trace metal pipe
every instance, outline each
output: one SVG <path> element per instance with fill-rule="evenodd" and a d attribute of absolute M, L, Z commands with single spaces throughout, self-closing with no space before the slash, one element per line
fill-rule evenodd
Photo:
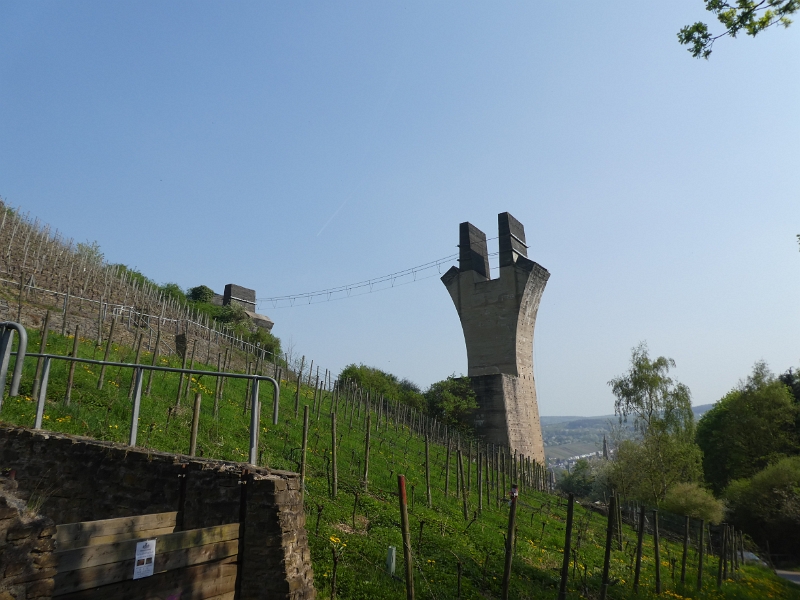
<path fill-rule="evenodd" d="M 110 367 L 123 367 L 137 369 L 140 376 L 144 370 L 179 373 L 191 375 L 193 374 L 254 380 L 251 404 L 254 409 L 255 416 L 251 416 L 251 443 L 250 454 L 251 464 L 256 465 L 258 428 L 260 424 L 260 407 L 258 403 L 258 383 L 265 380 L 273 384 L 274 392 L 273 424 L 277 424 L 277 417 L 280 394 L 280 386 L 276 380 L 268 376 L 185 369 L 152 365 L 142 365 L 127 363 L 101 361 L 77 357 L 35 353 L 25 354 L 23 342 L 27 345 L 27 336 L 21 333 L 20 338 L 20 344 L 23 361 L 26 356 L 44 358 L 48 375 L 50 359 L 56 359 L 89 364 L 98 364 Z M 44 409 L 43 394 L 40 394 L 40 401 L 37 410 L 37 428 L 40 428 Z M 132 422 L 131 445 L 135 445 L 134 422 Z M 21 372 L 22 361 L 18 359 L 15 368 L 15 375 L 18 367 Z M 135 399 L 134 404 L 138 420 L 138 407 Z M 43 392 L 47 390 L 44 384 L 46 380 L 43 374 Z M 20 327 L 20 331 L 24 333 L 24 328 Z M 139 389 L 139 402 L 141 394 L 141 389 Z M 14 383 L 12 379 L 12 387 Z"/>
<path fill-rule="evenodd" d="M 143 372 L 142 368 L 137 368 L 134 373 L 133 405 L 132 409 L 131 422 L 129 441 L 129 446 L 134 447 L 136 446 L 138 430 L 138 423 L 141 401 L 142 392 Z"/>
<path fill-rule="evenodd" d="M 41 429 L 44 412 L 49 377 L 50 365 L 50 356 L 45 356 L 43 364 L 41 380 L 34 429 Z"/>
<path fill-rule="evenodd" d="M 0 325 L 6 329 L 16 330 L 19 335 L 18 352 L 14 353 L 17 357 L 12 377 L 11 386 L 9 392 L 9 397 L 15 397 L 19 395 L 19 384 L 21 379 L 23 364 L 26 355 L 28 339 L 27 332 L 24 326 L 18 323 L 9 321 L 0 323 Z M 13 338 L 9 338 L 8 347 L 10 349 Z"/>
<path fill-rule="evenodd" d="M 3 326 L 2 329 L 2 338 L 0 338 L 0 411 L 2 408 L 3 398 L 5 394 L 5 387 L 8 369 L 10 362 L 10 358 L 13 341 L 14 330 Z"/>
<path fill-rule="evenodd" d="M 257 466 L 257 455 L 260 420 L 259 389 L 259 382 L 257 378 L 253 378 L 251 394 L 251 412 L 250 435 L 250 453 L 249 460 L 250 464 Z"/>

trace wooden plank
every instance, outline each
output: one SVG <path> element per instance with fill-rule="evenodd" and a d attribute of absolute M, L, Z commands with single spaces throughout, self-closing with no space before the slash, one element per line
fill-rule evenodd
<path fill-rule="evenodd" d="M 107 585 L 132 579 L 135 560 L 131 558 L 123 561 L 56 574 L 53 596 L 57 596 L 73 592 Z M 215 562 L 231 557 L 238 556 L 238 539 L 201 546 L 177 550 L 165 553 L 157 554 L 154 563 L 154 574 L 162 573 L 204 563 Z"/>
<path fill-rule="evenodd" d="M 58 547 L 56 551 L 63 551 L 90 546 L 94 546 L 135 539 L 150 539 L 163 536 L 174 533 L 175 527 L 171 526 L 162 528 L 143 530 L 139 530 L 126 533 L 104 536 L 91 537 L 82 539 L 75 540 L 73 544 L 68 544 Z"/>
<path fill-rule="evenodd" d="M 58 560 L 58 572 L 60 573 L 128 560 L 134 558 L 137 543 L 143 539 L 150 539 L 145 536 L 138 538 L 104 544 L 81 547 L 68 550 L 60 550 L 55 553 Z M 160 536 L 156 545 L 157 555 L 179 550 L 238 539 L 240 528 L 238 523 L 172 533 Z"/>
<path fill-rule="evenodd" d="M 162 600 L 171 596 L 186 600 L 219 600 L 232 598 L 234 593 L 238 566 L 235 557 L 230 557 L 220 561 L 169 571 L 146 578 L 135 580 L 130 580 L 58 596 L 59 600 L 155 600 Z"/>
<path fill-rule="evenodd" d="M 83 543 L 94 537 L 99 537 L 126 534 L 137 531 L 142 531 L 175 527 L 178 512 L 168 512 L 144 515 L 57 525 L 55 539 L 58 549 L 75 548 L 77 543 Z"/>

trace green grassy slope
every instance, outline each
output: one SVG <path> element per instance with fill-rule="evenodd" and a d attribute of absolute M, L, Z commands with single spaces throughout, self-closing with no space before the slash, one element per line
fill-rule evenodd
<path fill-rule="evenodd" d="M 442 445 L 431 445 L 433 508 L 426 507 L 424 477 L 424 441 L 393 421 L 379 420 L 373 411 L 368 492 L 364 492 L 362 482 L 366 412 L 342 400 L 337 413 L 339 492 L 336 499 L 330 498 L 331 396 L 325 394 L 319 416 L 311 414 L 305 504 L 315 580 L 321 598 L 330 597 L 334 547 L 341 552 L 337 573 L 339 599 L 404 598 L 404 582 L 385 573 L 383 567 L 388 546 L 397 548 L 397 576 L 404 574 L 397 494 L 397 473 L 407 475 L 417 598 L 457 598 L 458 562 L 462 570 L 462 598 L 500 598 L 508 504 L 484 497 L 484 511 L 471 523 L 478 501 L 474 463 L 472 469 L 467 522 L 461 501 L 455 496 L 455 460 L 451 456 L 450 495 L 444 496 L 446 451 Z M 127 398 L 132 369 L 108 369 L 104 390 L 97 390 L 97 368 L 77 365 L 71 406 L 63 406 L 67 364 L 57 360 L 52 368 L 45 419 L 45 428 L 125 443 L 128 435 L 131 406 Z M 565 527 L 565 502 L 558 497 L 525 489 L 520 495 L 510 599 L 556 598 Z M 212 415 L 213 378 L 206 376 L 193 377 L 190 399 L 196 390 L 203 395 L 198 449 L 204 457 L 247 461 L 249 415 L 246 410 L 246 382 L 227 380 L 218 418 Z M 703 593 L 694 592 L 694 584 L 682 590 L 672 573 L 681 549 L 671 541 L 661 542 L 662 577 L 667 598 L 800 598 L 800 590 L 756 567 L 745 568 L 740 579 L 716 588 L 716 558 L 707 561 Z M 190 401 L 175 409 L 179 375 L 155 374 L 150 397 L 143 397 L 138 444 L 166 451 L 184 453 L 189 449 Z M 313 389 L 302 387 L 299 418 L 294 418 L 295 384 L 283 381 L 279 425 L 271 425 L 272 386 L 262 386 L 263 417 L 259 452 L 261 465 L 281 469 L 298 470 L 302 433 L 302 406 L 313 404 Z M 578 546 L 570 578 L 570 598 L 598 596 L 602 566 L 606 519 L 600 515 L 576 506 L 574 542 Z M 612 553 L 610 598 L 632 598 L 632 559 L 636 533 L 625 526 L 623 548 Z M 26 359 L 21 398 L 5 399 L 0 421 L 32 427 L 36 406 L 30 395 L 36 359 Z M 641 598 L 653 597 L 654 570 L 652 538 L 646 535 Z M 51 332 L 48 353 L 65 354 L 71 350 L 72 340 Z M 82 356 L 101 358 L 103 352 L 86 339 L 79 348 Z M 132 361 L 132 349 L 114 346 L 111 360 Z M 696 554 L 690 553 L 689 581 L 696 581 Z M 30 349 L 38 348 L 38 333 L 31 331 Z M 176 357 L 160 359 L 160 363 L 180 366 Z M 140 361 L 149 365 L 151 357 L 145 353 Z"/>

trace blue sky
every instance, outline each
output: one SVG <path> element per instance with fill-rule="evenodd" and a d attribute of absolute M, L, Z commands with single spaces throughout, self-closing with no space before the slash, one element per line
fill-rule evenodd
<path fill-rule="evenodd" d="M 690 386 L 695 404 L 713 403 L 763 358 L 776 371 L 800 367 L 800 165 L 800 25 L 750 38 L 719 41 L 709 61 L 694 60 L 675 40 L 679 27 L 707 16 L 700 1 L 594 3 L 498 3 L 10 2 L 1 0 L 0 13 L 0 195 L 79 241 L 98 240 L 108 260 L 135 266 L 157 281 L 222 288 L 229 281 L 256 289 L 260 298 L 355 283 L 454 254 L 460 222 L 468 220 L 494 238 L 498 212 L 509 211 L 525 225 L 531 257 L 552 273 L 540 307 L 536 333 L 535 365 L 541 414 L 609 414 L 614 405 L 607 381 L 625 371 L 632 346 L 647 340 L 652 354 L 676 359 L 675 377 Z M 284 344 L 336 371 L 351 362 L 370 364 L 425 385 L 466 369 L 466 354 L 457 314 L 437 274 L 415 283 L 344 300 L 285 309 L 262 303 Z"/>

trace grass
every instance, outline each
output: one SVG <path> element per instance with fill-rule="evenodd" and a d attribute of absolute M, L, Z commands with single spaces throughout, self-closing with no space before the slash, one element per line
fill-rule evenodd
<path fill-rule="evenodd" d="M 337 571 L 337 597 L 349 599 L 403 598 L 405 594 L 403 555 L 399 522 L 397 473 L 407 477 L 416 597 L 438 599 L 457 597 L 458 563 L 462 563 L 462 598 L 500 598 L 504 541 L 508 517 L 507 502 L 484 499 L 484 511 L 471 523 L 478 499 L 473 469 L 468 521 L 464 520 L 461 501 L 455 497 L 455 460 L 451 459 L 450 495 L 444 496 L 445 447 L 431 445 L 433 508 L 426 507 L 424 480 L 424 442 L 403 426 L 383 420 L 376 428 L 377 416 L 373 411 L 368 493 L 363 491 L 362 480 L 366 413 L 341 400 L 337 414 L 338 434 L 339 493 L 336 499 L 330 498 L 330 395 L 325 394 L 319 419 L 314 412 L 310 419 L 305 506 L 312 559 L 319 598 L 330 598 L 334 550 L 340 555 Z M 77 365 L 71 406 L 64 406 L 67 362 L 53 361 L 44 424 L 46 429 L 126 443 L 130 424 L 130 369 L 108 369 L 104 390 L 97 390 L 98 370 L 93 366 Z M 516 599 L 556 598 L 565 532 L 566 503 L 558 497 L 525 489 L 520 494 L 517 521 L 517 538 L 509 597 Z M 738 578 L 716 588 L 716 558 L 707 559 L 702 592 L 695 591 L 697 554 L 690 553 L 686 589 L 678 584 L 681 550 L 677 543 L 661 539 L 663 598 L 787 598 L 800 600 L 800 589 L 757 566 L 743 567 Z M 248 460 L 249 418 L 246 409 L 246 381 L 227 380 L 218 418 L 212 412 L 214 377 L 198 376 L 192 379 L 190 398 L 198 391 L 203 397 L 197 453 L 205 457 L 241 461 Z M 175 409 L 178 374 L 154 374 L 151 395 L 143 398 L 139 426 L 139 446 L 177 453 L 188 452 L 191 411 L 183 397 L 181 408 Z M 259 452 L 261 466 L 299 470 L 303 405 L 313 406 L 313 389 L 302 386 L 299 418 L 294 418 L 295 383 L 282 382 L 279 425 L 271 425 L 272 386 L 262 386 L 263 413 Z M 569 598 L 599 598 L 606 518 L 576 505 L 573 545 L 580 544 L 570 572 Z M 612 552 L 610 599 L 633 598 L 632 577 L 635 531 L 623 527 L 623 549 Z M 20 398 L 5 398 L 0 421 L 32 427 L 36 408 L 30 393 L 37 359 L 27 359 Z M 646 535 L 641 587 L 637 598 L 654 598 L 653 538 Z M 64 355 L 71 351 L 72 339 L 50 332 L 47 352 Z M 383 569 L 388 546 L 397 548 L 396 577 L 389 576 Z M 81 340 L 79 354 L 86 357 L 102 358 L 104 348 L 95 348 L 93 340 Z M 133 361 L 132 349 L 114 345 L 110 360 Z M 29 349 L 39 348 L 39 334 L 31 329 Z M 180 366 L 178 357 L 160 358 L 158 364 Z M 153 357 L 144 352 L 140 361 L 148 365 Z M 214 370 L 210 365 L 195 365 L 197 369 Z"/>

